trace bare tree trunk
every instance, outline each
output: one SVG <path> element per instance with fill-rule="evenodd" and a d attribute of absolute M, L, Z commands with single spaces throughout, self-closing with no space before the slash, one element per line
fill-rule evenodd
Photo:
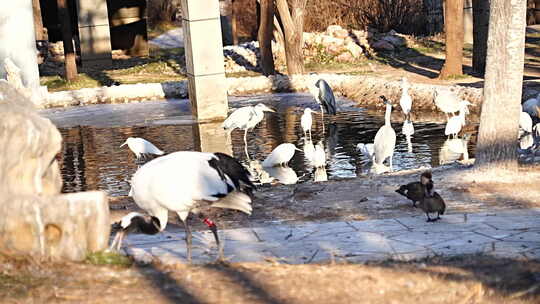
<path fill-rule="evenodd" d="M 526 16 L 526 0 L 491 0 L 489 31 L 485 81 L 484 90 L 484 99 L 480 119 L 480 126 L 476 151 L 476 160 L 475 167 L 479 169 L 499 169 L 517 171 L 517 143 L 519 120 L 521 108 L 520 104 L 522 91 L 522 84 L 524 64 L 524 55 Z"/>
<path fill-rule="evenodd" d="M 473 56 L 472 63 L 474 72 L 484 76 L 485 71 L 487 50 L 487 45 L 489 22 L 489 14 L 490 0 L 472 0 L 473 8 Z"/>
<path fill-rule="evenodd" d="M 38 0 L 32 0 L 33 12 L 34 21 L 35 31 L 36 40 L 44 40 L 44 35 L 42 18 L 41 13 L 40 1 Z"/>
<path fill-rule="evenodd" d="M 62 34 L 65 59 L 65 76 L 66 80 L 71 81 L 75 79 L 77 75 L 77 68 L 75 60 L 76 59 L 72 38 L 72 32 L 70 16 L 66 0 L 57 0 L 59 18 L 61 25 Z"/>
<path fill-rule="evenodd" d="M 445 42 L 446 50 L 445 63 L 439 76 L 442 80 L 454 75 L 463 75 L 462 67 L 463 45 L 464 34 L 463 29 L 464 28 L 463 23 L 463 0 L 446 0 L 445 3 L 444 17 L 445 25 Z"/>
<path fill-rule="evenodd" d="M 272 50 L 273 23 L 274 13 L 274 5 L 272 0 L 260 0 L 260 14 L 258 34 L 258 39 L 260 52 L 261 62 L 261 67 L 264 75 L 271 75 L 275 74 L 275 69 Z"/>
<path fill-rule="evenodd" d="M 231 19 L 231 29 L 232 33 L 233 45 L 237 45 L 239 41 L 238 42 L 237 23 L 237 18 L 236 18 L 238 13 L 237 4 L 235 0 L 232 0 L 231 4 L 232 8 Z"/>
<path fill-rule="evenodd" d="M 303 24 L 305 11 L 307 0 L 292 0 L 290 10 L 286 0 L 276 0 L 277 9 L 282 22 L 285 41 L 285 49 L 287 69 L 289 75 L 298 74 L 304 74 L 303 56 L 303 52 L 302 48 L 303 44 Z"/>

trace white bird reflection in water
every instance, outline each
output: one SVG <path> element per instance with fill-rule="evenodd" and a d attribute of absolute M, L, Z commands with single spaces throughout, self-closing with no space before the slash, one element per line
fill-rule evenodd
<path fill-rule="evenodd" d="M 285 167 L 280 166 L 276 167 L 264 167 L 264 171 L 268 172 L 269 176 L 276 179 L 277 180 L 281 183 L 284 184 L 293 184 L 297 183 L 299 179 L 296 173 L 292 168 L 288 167 Z"/>
<path fill-rule="evenodd" d="M 413 123 L 408 119 L 404 121 L 402 127 L 402 134 L 406 136 L 407 146 L 407 151 L 408 153 L 412 153 L 412 142 L 411 140 L 412 136 L 414 133 L 415 132 Z"/>
<path fill-rule="evenodd" d="M 249 163 L 248 171 L 250 172 L 253 179 L 257 182 L 263 184 L 267 183 L 271 183 L 274 179 L 268 172 L 264 170 L 260 161 L 258 160 L 251 160 Z"/>
<path fill-rule="evenodd" d="M 327 181 L 328 180 L 328 176 L 325 167 L 316 167 L 314 173 L 314 181 L 317 182 Z"/>
<path fill-rule="evenodd" d="M 308 164 L 309 165 L 310 165 L 313 159 L 315 152 L 315 147 L 312 141 L 306 138 L 304 138 L 304 143 L 303 150 L 304 156 Z"/>
<path fill-rule="evenodd" d="M 467 160 L 469 159 L 468 148 L 468 142 L 470 138 L 470 134 L 466 134 L 463 138 L 450 138 L 446 140 L 441 147 L 439 151 L 439 164 L 441 165 L 449 163 L 456 161 L 460 159 Z"/>
<path fill-rule="evenodd" d="M 523 136 L 522 136 L 519 141 L 520 143 L 520 149 L 525 150 L 526 150 L 533 146 L 534 144 L 534 138 L 532 134 L 528 134 Z"/>

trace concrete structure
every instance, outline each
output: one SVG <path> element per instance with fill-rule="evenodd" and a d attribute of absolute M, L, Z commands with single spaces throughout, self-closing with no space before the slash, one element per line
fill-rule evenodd
<path fill-rule="evenodd" d="M 82 62 L 88 62 L 89 64 L 108 65 L 112 65 L 112 60 L 109 23 L 107 8 L 107 2 L 104 0 L 93 1 L 95 0 L 77 0 L 78 22 L 79 35 L 81 52 L 81 58 Z"/>
<path fill-rule="evenodd" d="M 217 122 L 211 122 L 195 124 L 193 126 L 193 132 L 194 144 L 195 150 L 203 152 L 220 152 L 225 153 L 229 155 L 233 155 L 231 137 L 230 133 L 225 131 L 221 126 L 221 121 Z"/>
<path fill-rule="evenodd" d="M 288 223 L 274 223 L 259 227 L 222 230 L 220 234 L 225 246 L 225 256 L 229 262 L 280 262 L 290 264 L 304 264 L 318 262 L 337 261 L 360 262 L 371 260 L 412 260 L 438 255 L 447 256 L 478 253 L 500 257 L 528 259 L 540 259 L 540 223 L 538 219 L 539 208 L 493 212 L 453 214 L 444 215 L 442 220 L 434 223 L 427 223 L 425 215 L 387 219 L 359 221 Z M 127 253 L 140 262 L 158 261 L 167 264 L 186 263 L 184 233 L 183 229 L 170 227 L 166 232 L 155 235 L 131 234 L 124 242 Z M 193 257 L 194 263 L 205 263 L 214 261 L 217 255 L 214 239 L 210 230 L 193 233 L 194 246 Z"/>
<path fill-rule="evenodd" d="M 221 34 L 219 1 L 182 0 L 182 24 L 184 31 L 186 59 L 186 63 L 189 85 L 189 94 L 192 106 L 192 113 L 200 121 L 220 120 L 226 117 L 228 112 L 227 89 L 224 68 L 223 48 Z"/>
<path fill-rule="evenodd" d="M 39 75 L 37 59 L 37 53 L 34 26 L 33 9 L 31 0 L 20 0 L 18 1 L 4 1 L 0 10 L 0 79 L 5 79 L 6 75 L 4 67 L 4 60 L 9 57 L 12 61 L 21 71 L 22 80 L 25 87 L 35 90 L 39 88 Z"/>

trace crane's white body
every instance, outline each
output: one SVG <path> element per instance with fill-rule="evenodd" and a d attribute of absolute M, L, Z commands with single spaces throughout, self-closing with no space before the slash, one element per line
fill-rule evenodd
<path fill-rule="evenodd" d="M 370 161 L 373 161 L 374 149 L 374 144 L 372 143 L 365 144 L 363 143 L 358 143 L 356 147 L 357 151 L 360 151 L 364 157 Z"/>
<path fill-rule="evenodd" d="M 312 111 L 310 108 L 306 108 L 304 111 L 303 115 L 301 117 L 301 126 L 303 130 L 304 134 L 304 137 L 307 137 L 307 133 L 309 132 L 310 141 L 311 139 L 312 117 Z"/>
<path fill-rule="evenodd" d="M 136 204 L 151 215 L 157 217 L 160 221 L 160 230 L 165 229 L 167 222 L 169 210 L 178 214 L 181 220 L 185 222 L 188 214 L 203 202 L 212 202 L 211 207 L 236 209 L 251 215 L 251 200 L 249 196 L 241 192 L 236 191 L 229 193 L 230 187 L 235 188 L 234 183 L 227 177 L 224 181 L 216 169 L 210 166 L 209 161 L 216 156 L 212 153 L 182 151 L 169 154 L 163 157 L 157 158 L 140 167 L 134 175 L 131 181 L 131 194 Z M 224 198 L 217 198 L 215 194 L 223 194 Z"/>
<path fill-rule="evenodd" d="M 265 159 L 262 164 L 263 167 L 270 167 L 282 165 L 286 165 L 292 158 L 294 156 L 295 150 L 298 150 L 294 144 L 290 143 L 282 143 L 273 150 Z"/>
<path fill-rule="evenodd" d="M 121 147 L 127 144 L 130 150 L 135 154 L 137 159 L 147 154 L 163 155 L 165 153 L 150 142 L 142 138 L 136 137 L 130 137 L 119 147 Z"/>
<path fill-rule="evenodd" d="M 374 143 L 374 164 L 379 168 L 388 157 L 389 159 L 389 167 L 392 171 L 392 161 L 396 140 L 396 134 L 394 130 L 391 125 L 390 118 L 392 108 L 391 104 L 387 103 L 386 106 L 385 119 L 385 123 L 377 132 L 375 136 Z"/>
<path fill-rule="evenodd" d="M 540 93 L 539 93 L 536 98 L 531 98 L 526 101 L 522 104 L 522 109 L 523 111 L 528 113 L 531 117 L 536 117 L 540 118 L 540 113 L 538 112 L 540 107 Z"/>
<path fill-rule="evenodd" d="M 412 98 L 409 93 L 408 90 L 410 86 L 410 85 L 406 78 L 404 77 L 403 76 L 401 85 L 402 89 L 402 94 L 399 103 L 402 110 L 405 115 L 409 114 L 412 108 Z"/>
<path fill-rule="evenodd" d="M 533 122 L 531 117 L 528 113 L 523 111 L 523 112 L 520 113 L 519 127 L 525 132 L 530 133 L 532 133 L 532 127 Z"/>

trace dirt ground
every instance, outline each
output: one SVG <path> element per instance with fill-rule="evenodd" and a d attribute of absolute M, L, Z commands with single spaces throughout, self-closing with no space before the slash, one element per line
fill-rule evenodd
<path fill-rule="evenodd" d="M 260 186 L 255 193 L 255 198 L 252 204 L 253 212 L 251 217 L 236 211 L 213 208 L 207 211 L 206 215 L 216 221 L 220 228 L 232 228 L 262 226 L 272 222 L 280 221 L 284 222 L 354 220 L 378 219 L 422 215 L 421 210 L 412 207 L 412 202 L 395 192 L 400 185 L 419 180 L 420 173 L 425 169 L 415 169 L 377 176 L 350 179 L 334 180 L 322 183 L 306 183 L 291 185 Z M 539 207 L 540 188 L 537 183 L 540 179 L 540 165 L 522 165 L 518 176 L 509 177 L 501 176 L 488 176 L 475 172 L 468 165 L 457 164 L 452 166 L 444 166 L 433 169 L 433 178 L 437 192 L 444 198 L 447 206 L 447 214 Z M 111 221 L 115 222 L 128 213 L 139 209 L 130 197 L 111 197 Z M 190 222 L 195 229 L 206 229 L 205 225 L 195 217 Z M 171 225 L 180 225 L 177 216 L 171 213 L 169 219 Z"/>

